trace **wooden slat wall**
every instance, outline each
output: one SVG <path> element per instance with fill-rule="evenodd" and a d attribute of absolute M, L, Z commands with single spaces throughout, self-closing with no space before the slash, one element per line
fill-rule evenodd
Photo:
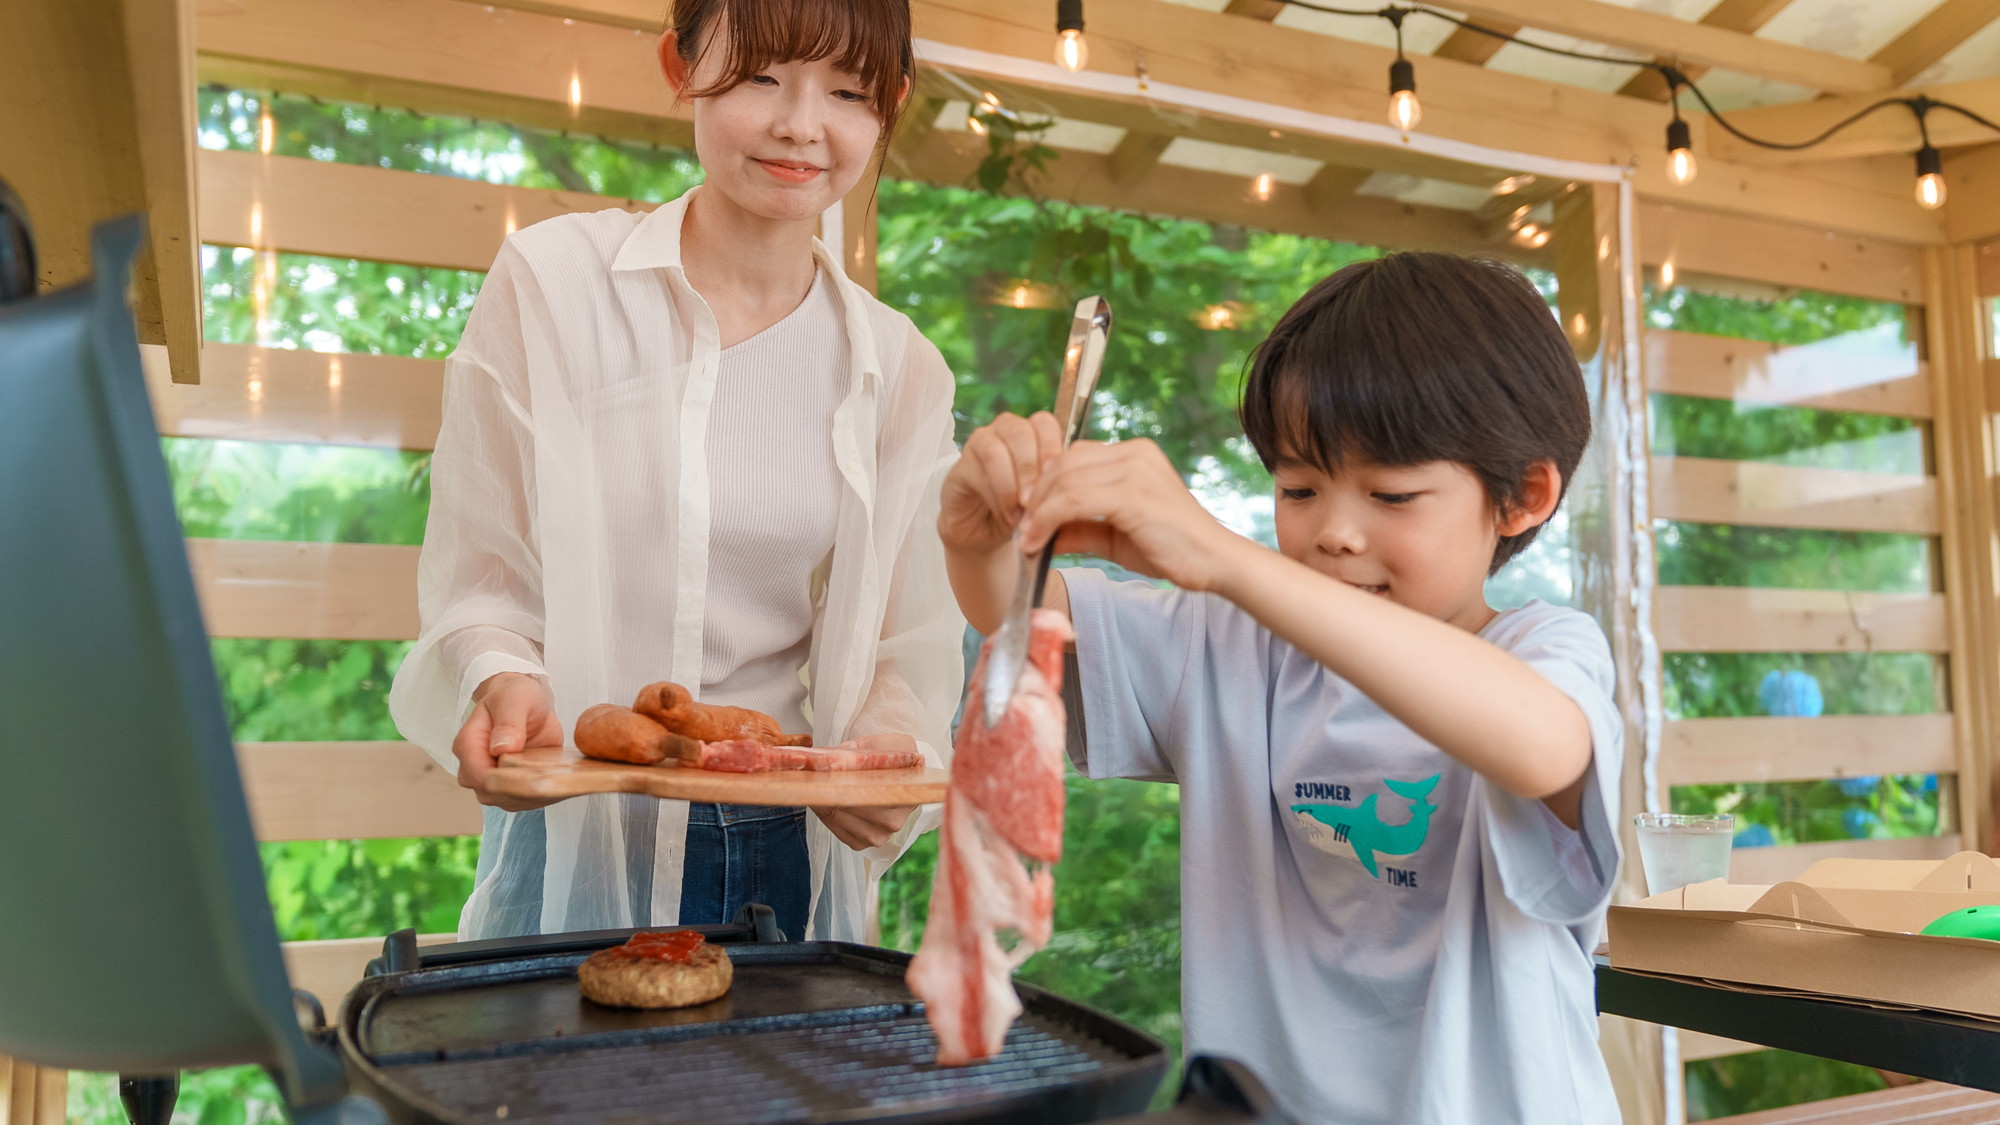
<path fill-rule="evenodd" d="M 149 392 L 159 431 L 166 436 L 227 440 L 340 445 L 426 450 L 433 448 L 440 424 L 443 362 L 394 356 L 331 354 L 210 342 L 204 350 L 202 383 L 193 385 L 171 383 L 164 365 L 164 348 L 143 347 Z"/>
<path fill-rule="evenodd" d="M 1921 476 L 1796 467 L 1787 465 L 1687 457 L 1655 457 L 1652 470 L 1654 515 L 1660 519 L 1773 527 L 1936 535 L 1938 528 L 1935 479 Z"/>
<path fill-rule="evenodd" d="M 397 640 L 414 638 L 418 632 L 415 588 L 418 547 L 407 546 L 238 540 L 191 539 L 186 542 L 209 633 L 217 637 Z"/>
<path fill-rule="evenodd" d="M 281 951 L 292 987 L 306 990 L 321 1000 L 330 1021 L 341 998 L 361 980 L 368 962 L 381 954 L 382 940 L 378 938 L 356 938 L 283 943 Z M 418 946 L 429 946 L 456 941 L 456 934 L 418 934 Z"/>
<path fill-rule="evenodd" d="M 1896 860 L 1933 860 L 1947 858 L 1961 849 L 1961 839 L 1956 833 L 1942 836 L 1871 840 L 1840 841 L 1785 846 L 1737 848 L 1732 851 L 1730 882 L 1767 885 L 1795 879 L 1816 861 L 1835 857 Z"/>
<path fill-rule="evenodd" d="M 1656 330 L 1646 333 L 1644 358 L 1652 391 L 1757 404 L 1807 407 L 1824 410 L 1856 411 L 1922 419 L 1932 417 L 1932 393 L 1923 363 L 1898 356 L 1838 354 L 1810 347 L 1780 347 L 1763 342 L 1669 330 Z"/>
<path fill-rule="evenodd" d="M 1769 716 L 1687 719 L 1665 723 L 1659 765 L 1660 783 L 1669 786 L 1721 783 L 1806 780 L 1887 774 L 1952 773 L 1955 769 L 1952 717 L 1948 714 L 1842 715 L 1806 718 Z"/>
<path fill-rule="evenodd" d="M 363 742 L 241 743 L 236 749 L 257 836 L 266 841 L 477 835 L 482 829 L 481 810 L 473 796 L 421 749 L 403 741 Z"/>
<path fill-rule="evenodd" d="M 1943 594 L 1904 594 L 1802 589 L 1662 586 L 1655 593 L 1655 627 L 1663 650 L 1687 652 L 1946 652 L 1949 648 Z"/>

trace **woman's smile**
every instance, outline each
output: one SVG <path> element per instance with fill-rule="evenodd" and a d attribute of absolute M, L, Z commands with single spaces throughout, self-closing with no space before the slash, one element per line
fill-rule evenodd
<path fill-rule="evenodd" d="M 826 170 L 821 167 L 807 162 L 759 159 L 753 158 L 755 162 L 776 179 L 790 183 L 808 183 Z"/>

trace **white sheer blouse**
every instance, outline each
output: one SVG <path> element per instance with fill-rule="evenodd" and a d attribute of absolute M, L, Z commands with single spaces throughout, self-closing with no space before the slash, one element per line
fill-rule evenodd
<path fill-rule="evenodd" d="M 389 702 L 400 731 L 454 772 L 450 746 L 476 685 L 501 670 L 544 676 L 566 733 L 582 710 L 597 702 L 626 702 L 648 681 L 702 682 L 710 590 L 713 462 L 750 474 L 769 472 L 770 460 L 743 438 L 720 460 L 708 446 L 721 357 L 715 320 L 680 268 L 680 231 L 690 194 L 645 216 L 615 210 L 561 217 L 515 232 L 500 251 L 446 371 L 444 419 L 432 466 L 432 503 L 418 579 L 422 633 L 397 675 Z M 934 523 L 940 482 L 954 459 L 951 376 L 939 354 L 906 319 L 845 278 L 835 257 L 816 241 L 814 251 L 845 328 L 845 385 L 832 414 L 831 440 L 839 482 L 833 553 L 811 576 L 814 618 L 805 669 L 805 717 L 823 746 L 869 733 L 913 734 L 935 765 L 949 757 L 949 725 L 962 683 L 962 621 L 949 592 Z M 464 938 L 675 923 L 688 816 L 686 803 L 601 794 L 515 815 L 488 808 L 475 888 L 459 923 Z M 808 817 L 813 880 L 812 938 L 862 940 L 870 886 L 919 833 L 935 826 L 938 809 L 927 806 L 887 845 L 855 853 Z"/>

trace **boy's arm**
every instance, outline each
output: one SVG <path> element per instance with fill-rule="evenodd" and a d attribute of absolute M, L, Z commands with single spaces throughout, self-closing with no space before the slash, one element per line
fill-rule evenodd
<path fill-rule="evenodd" d="M 1469 632 L 1347 585 L 1230 531 L 1201 508 L 1167 458 L 1148 441 L 1077 444 L 1041 479 L 1020 530 L 1023 545 L 1036 548 L 1058 528 L 1057 550 L 1096 554 L 1136 571 L 1165 578 L 1184 589 L 1216 592 L 1237 604 L 1275 634 L 1355 685 L 1421 736 L 1505 790 L 1523 798 L 1544 800 L 1563 823 L 1574 828 L 1593 745 L 1587 721 L 1577 704 L 1526 663 Z"/>

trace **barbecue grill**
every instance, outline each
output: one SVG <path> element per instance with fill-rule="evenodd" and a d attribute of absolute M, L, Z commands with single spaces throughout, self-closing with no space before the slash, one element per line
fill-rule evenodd
<path fill-rule="evenodd" d="M 142 235 L 135 219 L 98 231 L 96 282 L 0 307 L 0 477 L 0 569 L 10 587 L 0 601 L 0 707 L 13 737 L 0 754 L 0 919 L 0 1053 L 46 1066 L 116 1071 L 136 1125 L 165 1125 L 180 1069 L 255 1062 L 268 1068 L 299 1125 L 374 1125 L 385 1120 L 446 1123 L 892 1122 L 896 1125 L 1096 1121 L 1142 1109 L 1168 1063 L 1161 1042 L 1085 1007 L 1023 984 L 1024 1009 L 998 1057 L 970 1067 L 940 1069 L 922 1007 L 902 983 L 908 955 L 849 943 L 782 941 L 767 908 L 750 906 L 729 926 L 693 927 L 729 949 L 736 977 L 729 995 L 704 1006 L 663 1012 L 610 1009 L 580 999 L 574 968 L 590 952 L 625 941 L 629 930 L 417 947 L 413 931 L 396 933 L 327 1027 L 319 1000 L 288 988 L 236 763 L 141 372 L 123 281 Z M 1237 1063 L 1194 1059 L 1179 1104 L 1160 1121 L 1280 1122 L 1266 1095 Z"/>

